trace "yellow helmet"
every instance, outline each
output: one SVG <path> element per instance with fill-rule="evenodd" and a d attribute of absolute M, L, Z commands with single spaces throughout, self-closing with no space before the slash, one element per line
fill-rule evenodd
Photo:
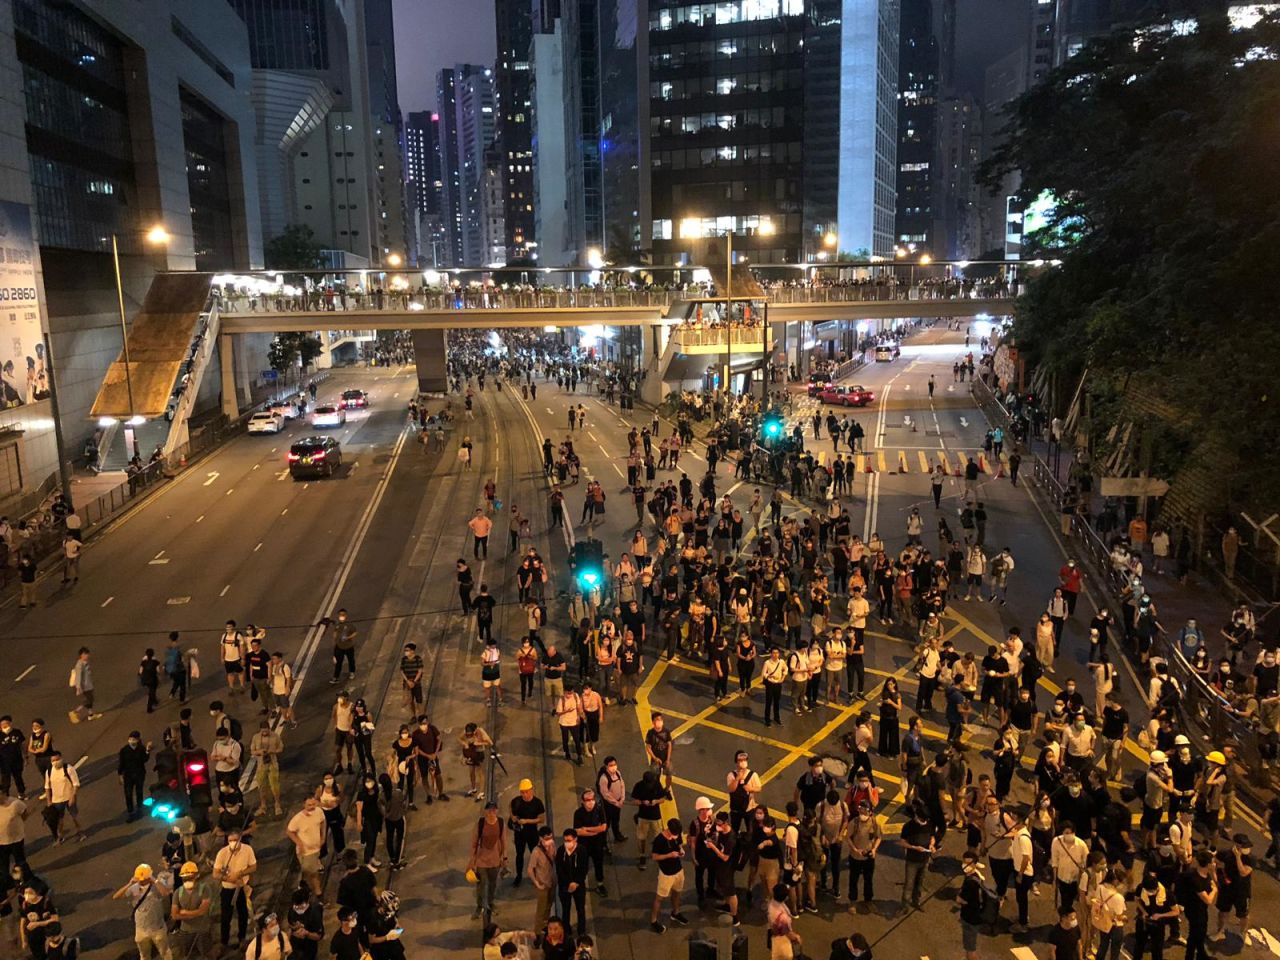
<path fill-rule="evenodd" d="M 1207 754 L 1206 758 L 1208 762 L 1216 765 L 1225 766 L 1227 762 L 1223 753 L 1219 751 L 1213 751 Z"/>
<path fill-rule="evenodd" d="M 153 877 L 153 871 L 150 865 L 143 863 L 137 866 L 133 875 L 133 881 L 138 882 L 149 880 Z"/>
<path fill-rule="evenodd" d="M 199 873 L 199 867 L 194 861 L 188 861 L 183 863 L 179 871 L 179 876 L 183 878 L 197 876 Z"/>
<path fill-rule="evenodd" d="M 530 778 L 524 778 L 519 782 L 518 787 L 519 791 L 534 790 L 534 785 Z"/>

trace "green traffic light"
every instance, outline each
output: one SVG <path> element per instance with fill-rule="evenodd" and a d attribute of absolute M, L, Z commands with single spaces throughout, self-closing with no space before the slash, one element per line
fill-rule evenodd
<path fill-rule="evenodd" d="M 579 572 L 578 579 L 583 586 L 590 588 L 594 588 L 600 581 L 600 575 L 598 571 L 592 570 L 584 570 Z"/>

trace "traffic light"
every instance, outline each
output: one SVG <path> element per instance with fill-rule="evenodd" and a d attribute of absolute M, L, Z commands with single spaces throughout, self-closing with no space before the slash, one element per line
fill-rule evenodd
<path fill-rule="evenodd" d="M 199 747 L 185 752 L 182 756 L 182 772 L 188 798 L 192 806 L 212 806 L 213 802 L 209 770 L 209 762 L 207 752 Z"/>
<path fill-rule="evenodd" d="M 600 541 L 592 539 L 575 543 L 573 551 L 572 562 L 575 579 L 579 587 L 585 592 L 593 591 L 599 587 L 604 578 L 603 545 Z"/>

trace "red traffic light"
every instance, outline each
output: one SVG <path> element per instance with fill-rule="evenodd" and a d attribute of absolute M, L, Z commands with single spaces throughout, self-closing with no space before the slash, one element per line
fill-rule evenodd
<path fill-rule="evenodd" d="M 194 774 L 203 773 L 206 769 L 206 764 L 200 761 L 189 761 L 186 766 L 187 774 Z"/>

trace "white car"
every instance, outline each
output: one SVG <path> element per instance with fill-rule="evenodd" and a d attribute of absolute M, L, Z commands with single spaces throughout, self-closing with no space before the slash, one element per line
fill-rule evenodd
<path fill-rule="evenodd" d="M 346 419 L 346 412 L 344 408 L 330 404 L 317 406 L 311 414 L 311 423 L 313 427 L 339 427 L 345 425 Z"/>
<path fill-rule="evenodd" d="M 269 404 L 268 411 L 274 414 L 279 414 L 285 421 L 295 419 L 298 415 L 298 407 L 295 400 L 284 400 Z"/>
<path fill-rule="evenodd" d="M 247 427 L 248 433 L 264 433 L 279 434 L 284 428 L 284 417 L 279 413 L 268 411 L 253 414 L 248 423 Z"/>

